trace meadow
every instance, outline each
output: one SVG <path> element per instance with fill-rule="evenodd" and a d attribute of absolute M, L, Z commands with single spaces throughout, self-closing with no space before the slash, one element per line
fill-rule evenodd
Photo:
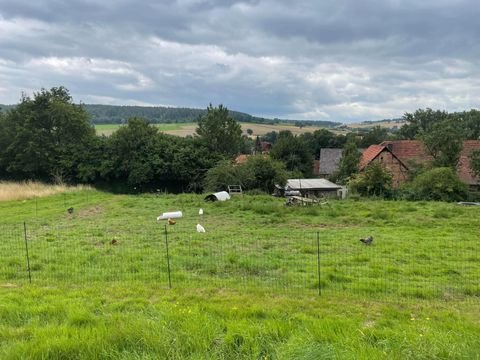
<path fill-rule="evenodd" d="M 399 359 L 474 359 L 480 357 L 480 263 L 478 239 L 480 209 L 444 203 L 376 201 L 333 201 L 318 207 L 285 207 L 283 199 L 262 196 L 244 195 L 223 203 L 205 203 L 201 195 L 180 194 L 114 195 L 94 190 L 82 190 L 39 198 L 0 202 L 1 233 L 0 256 L 0 358 L 5 359 Z M 172 210 L 183 210 L 184 217 L 171 226 L 155 221 L 158 214 Z M 26 222 L 32 281 L 29 285 L 26 269 L 23 223 Z M 169 287 L 165 247 L 165 227 L 168 235 L 172 287 Z M 357 240 L 368 235 L 374 236 L 374 244 L 366 246 Z M 205 234 L 196 233 L 195 226 L 199 221 L 207 229 Z M 200 207 L 206 212 L 201 218 L 197 213 Z M 74 207 L 72 214 L 65 210 Z"/>
<path fill-rule="evenodd" d="M 288 130 L 297 135 L 308 132 L 313 132 L 316 130 L 321 129 L 319 127 L 307 126 L 301 128 L 293 124 L 280 124 L 270 125 L 266 124 L 246 123 L 240 122 L 243 133 L 246 135 L 247 128 L 253 131 L 253 136 L 261 136 L 273 131 L 278 132 L 284 130 Z M 169 134 L 183 137 L 195 134 L 195 130 L 198 124 L 194 123 L 173 123 L 171 124 L 154 124 L 160 131 Z M 96 124 L 95 128 L 98 135 L 104 135 L 109 136 L 122 125 L 115 124 Z M 332 129 L 330 130 L 336 133 L 340 133 L 340 130 Z"/>

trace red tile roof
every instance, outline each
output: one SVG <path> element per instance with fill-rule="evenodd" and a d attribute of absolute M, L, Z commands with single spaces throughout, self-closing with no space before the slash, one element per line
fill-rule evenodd
<path fill-rule="evenodd" d="M 413 161 L 419 163 L 423 163 L 434 160 L 432 157 L 427 151 L 423 143 L 417 140 L 399 140 L 397 141 L 385 141 L 378 145 L 371 145 L 362 155 L 359 165 L 359 169 L 362 170 L 382 152 L 386 148 L 390 150 L 403 164 L 407 166 Z M 476 140 L 469 140 L 464 142 L 463 148 L 457 167 L 457 173 L 462 182 L 471 185 L 480 185 L 480 179 L 473 176 L 470 167 L 470 154 L 476 150 L 480 150 L 480 141 Z"/>
<path fill-rule="evenodd" d="M 383 145 L 371 145 L 364 151 L 360 159 L 359 166 L 359 170 L 362 170 L 372 161 L 387 147 Z"/>
<path fill-rule="evenodd" d="M 433 158 L 428 153 L 422 142 L 417 140 L 399 140 L 395 141 L 385 141 L 380 144 L 386 146 L 390 149 L 392 153 L 396 156 L 408 167 L 408 163 L 413 161 L 421 163 L 433 160 Z"/>

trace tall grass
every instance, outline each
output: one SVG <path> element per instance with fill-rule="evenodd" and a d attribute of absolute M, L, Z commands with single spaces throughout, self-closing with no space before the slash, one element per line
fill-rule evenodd
<path fill-rule="evenodd" d="M 23 200 L 38 197 L 45 197 L 60 193 L 70 192 L 90 189 L 90 187 L 84 185 L 72 186 L 68 186 L 64 184 L 47 184 L 40 182 L 33 181 L 15 182 L 10 182 L 0 181 L 0 201 L 6 201 Z"/>

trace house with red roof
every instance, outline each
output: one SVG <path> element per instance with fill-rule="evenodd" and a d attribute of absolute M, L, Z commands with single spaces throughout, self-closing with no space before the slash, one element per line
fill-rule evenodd
<path fill-rule="evenodd" d="M 399 140 L 397 141 L 385 141 L 378 145 L 372 145 L 363 152 L 359 164 L 359 170 L 362 171 L 370 164 L 375 162 L 379 163 L 391 173 L 394 187 L 398 187 L 406 181 L 411 170 L 416 164 L 424 164 L 432 161 L 433 157 L 430 155 L 422 142 L 417 140 Z M 473 176 L 468 159 L 474 150 L 480 150 L 480 141 L 474 140 L 469 140 L 464 142 L 463 148 L 457 166 L 457 173 L 461 181 L 472 187 L 480 187 L 480 178 Z"/>

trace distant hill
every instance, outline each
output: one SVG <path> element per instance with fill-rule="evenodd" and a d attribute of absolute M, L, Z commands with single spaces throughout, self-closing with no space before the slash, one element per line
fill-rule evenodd
<path fill-rule="evenodd" d="M 187 123 L 196 122 L 198 118 L 206 113 L 205 109 L 167 107 L 126 106 L 83 104 L 86 110 L 91 116 L 93 124 L 123 124 L 130 118 L 135 116 L 147 119 L 153 123 Z M 342 124 L 341 123 L 329 121 L 305 120 L 299 120 L 269 119 L 250 115 L 246 113 L 234 111 L 230 111 L 231 116 L 238 122 L 265 124 L 273 125 L 274 124 L 289 124 L 293 123 L 298 126 L 306 126 L 325 127 L 332 128 Z M 3 111 L 13 108 L 15 105 L 0 105 Z"/>

